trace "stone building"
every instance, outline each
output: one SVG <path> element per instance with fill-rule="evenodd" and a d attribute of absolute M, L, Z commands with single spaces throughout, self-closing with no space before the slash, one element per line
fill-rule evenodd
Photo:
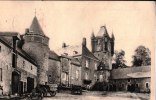
<path fill-rule="evenodd" d="M 67 56 L 76 58 L 80 63 L 82 68 L 81 69 L 81 74 L 82 86 L 86 88 L 88 88 L 93 87 L 91 86 L 95 83 L 96 79 L 95 81 L 95 74 L 94 76 L 95 70 L 97 67 L 97 66 L 100 62 L 94 55 L 94 54 L 90 52 L 88 48 L 86 46 L 86 38 L 83 38 L 83 41 L 81 45 L 69 46 L 69 45 L 67 46 L 64 42 L 62 48 L 57 50 L 58 54 L 62 54 L 67 55 Z"/>
<path fill-rule="evenodd" d="M 50 51 L 49 54 L 49 65 L 47 75 L 48 73 L 48 84 L 60 84 L 61 74 L 61 63 L 60 58 L 54 51 Z"/>
<path fill-rule="evenodd" d="M 23 50 L 27 53 L 37 62 L 38 66 L 37 72 L 38 80 L 37 79 L 38 83 L 38 84 L 42 84 L 43 85 L 48 82 L 47 71 L 48 71 L 49 61 L 49 50 L 50 52 L 49 45 L 49 38 L 46 36 L 45 35 L 39 24 L 38 20 L 37 20 L 36 16 L 35 16 L 29 29 L 26 29 L 26 31 L 24 35 L 23 34 L 24 43 L 22 47 Z"/>
<path fill-rule="evenodd" d="M 122 68 L 114 69 L 111 71 L 111 75 L 109 85 L 109 90 L 112 91 L 123 91 L 140 92 L 150 92 L 150 81 L 151 77 L 150 74 L 151 66 L 139 66 L 141 67 L 136 67 Z"/>
<path fill-rule="evenodd" d="M 0 34 L 6 34 L 6 36 L 1 36 L 0 39 L 0 55 L 1 59 L 0 62 L 1 66 L 0 67 L 0 77 L 1 79 L 0 84 L 2 88 L 3 92 L 3 95 L 6 95 L 18 93 L 30 92 L 36 85 L 37 69 L 37 63 L 25 52 L 19 47 L 18 48 L 17 42 L 20 41 L 18 35 L 18 33 L 12 32 L 1 32 Z"/>

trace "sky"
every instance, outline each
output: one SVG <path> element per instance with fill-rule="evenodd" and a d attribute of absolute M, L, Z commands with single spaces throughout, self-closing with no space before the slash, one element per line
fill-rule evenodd
<path fill-rule="evenodd" d="M 132 57 L 134 51 L 139 45 L 143 45 L 153 51 L 154 46 L 155 26 L 156 19 L 155 12 L 155 3 L 151 1 L 134 1 L 136 2 L 126 1 L 124 2 L 122 1 L 117 2 L 115 1 L 61 1 L 0 1 L 0 31 L 15 31 L 21 33 L 19 34 L 24 34 L 26 28 L 29 28 L 34 17 L 36 15 L 42 28 L 44 32 L 50 39 L 49 44 L 51 50 L 56 50 L 62 47 L 62 43 L 64 42 L 68 45 L 77 45 L 82 43 L 82 38 L 85 37 L 87 38 L 87 46 L 91 51 L 91 42 L 90 38 L 92 31 L 96 36 L 101 26 L 106 25 L 106 26 L 110 36 L 113 31 L 115 38 L 115 50 L 124 50 L 126 54 L 125 55 L 126 64 L 130 66 L 131 65 Z"/>

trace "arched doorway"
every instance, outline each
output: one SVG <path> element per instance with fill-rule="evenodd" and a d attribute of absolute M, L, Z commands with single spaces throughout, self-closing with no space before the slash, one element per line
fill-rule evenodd
<path fill-rule="evenodd" d="M 12 90 L 12 94 L 19 93 L 19 89 L 20 81 L 20 74 L 18 72 L 14 71 L 13 73 L 12 71 L 12 88 L 11 86 Z"/>

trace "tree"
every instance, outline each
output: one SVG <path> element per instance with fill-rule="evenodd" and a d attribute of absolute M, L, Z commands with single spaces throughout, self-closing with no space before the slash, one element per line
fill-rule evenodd
<path fill-rule="evenodd" d="M 149 49 L 144 46 L 140 45 L 142 46 L 138 46 L 135 51 L 135 54 L 131 57 L 133 58 L 132 63 L 133 66 L 144 66 L 151 65 L 151 53 Z"/>
<path fill-rule="evenodd" d="M 115 63 L 113 65 L 114 68 L 120 68 L 118 67 L 122 68 L 126 67 L 125 62 L 126 64 L 125 55 L 125 51 L 123 50 L 119 51 L 115 51 L 115 58 L 114 59 Z"/>

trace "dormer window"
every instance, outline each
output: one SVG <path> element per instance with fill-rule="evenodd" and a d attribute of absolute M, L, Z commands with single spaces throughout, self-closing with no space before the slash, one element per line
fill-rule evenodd
<path fill-rule="evenodd" d="M 78 54 L 78 52 L 76 51 L 72 51 L 75 53 L 73 54 Z"/>
<path fill-rule="evenodd" d="M 67 53 L 63 53 L 67 56 L 69 54 Z"/>

